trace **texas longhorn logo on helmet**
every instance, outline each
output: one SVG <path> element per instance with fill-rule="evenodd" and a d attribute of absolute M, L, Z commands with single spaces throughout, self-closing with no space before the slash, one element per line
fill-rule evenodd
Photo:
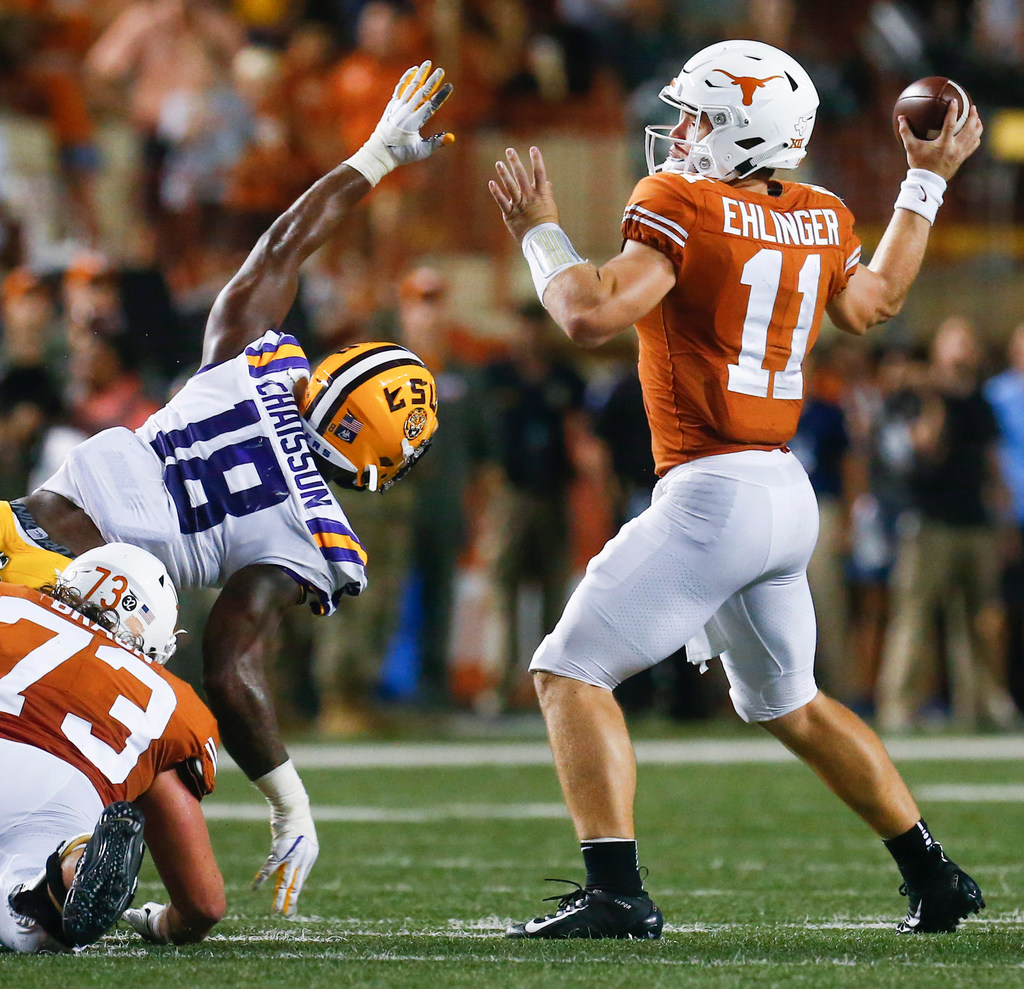
<path fill-rule="evenodd" d="M 774 75 L 764 78 L 758 78 L 747 76 L 737 76 L 725 69 L 717 68 L 713 70 L 728 77 L 732 83 L 740 88 L 743 98 L 741 103 L 745 106 L 752 105 L 754 95 L 757 89 L 764 88 L 769 81 L 782 78 L 782 75 Z"/>
<path fill-rule="evenodd" d="M 322 361 L 313 372 L 299 404 L 310 448 L 340 471 L 335 481 L 345 487 L 383 492 L 400 478 L 426 450 L 437 427 L 437 391 L 433 376 L 420 359 L 408 349 L 394 343 L 374 342 L 349 346 Z"/>

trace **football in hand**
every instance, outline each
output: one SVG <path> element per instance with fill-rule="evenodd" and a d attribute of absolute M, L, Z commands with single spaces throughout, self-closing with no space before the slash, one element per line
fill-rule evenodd
<path fill-rule="evenodd" d="M 943 76 L 931 76 L 916 81 L 904 90 L 896 102 L 893 111 L 893 126 L 899 138 L 899 116 L 905 116 L 911 130 L 916 137 L 923 140 L 935 140 L 941 131 L 949 103 L 956 103 L 957 115 L 954 133 L 958 133 L 966 122 L 972 101 L 964 88 L 953 80 Z"/>

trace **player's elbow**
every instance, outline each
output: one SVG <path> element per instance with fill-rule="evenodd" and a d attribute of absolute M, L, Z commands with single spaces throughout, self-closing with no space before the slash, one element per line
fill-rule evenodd
<path fill-rule="evenodd" d="M 212 929 L 223 917 L 226 911 L 226 901 L 223 885 L 221 884 L 216 888 L 209 891 L 201 898 L 191 901 L 187 906 L 178 908 L 181 920 L 180 924 L 174 932 L 173 939 L 175 943 L 194 943 L 205 939 Z"/>
<path fill-rule="evenodd" d="M 851 335 L 862 336 L 869 330 L 886 322 L 896 316 L 902 309 L 904 298 L 879 296 L 866 305 L 856 306 L 837 306 L 829 308 L 829 316 L 835 326 L 840 330 Z"/>
<path fill-rule="evenodd" d="M 568 315 L 559 321 L 566 335 L 574 344 L 586 348 L 595 348 L 604 343 L 618 332 L 618 329 L 611 329 L 591 311 L 582 310 Z"/>

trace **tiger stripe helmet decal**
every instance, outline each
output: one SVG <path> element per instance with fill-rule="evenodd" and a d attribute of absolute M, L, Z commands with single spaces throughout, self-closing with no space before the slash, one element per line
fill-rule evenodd
<path fill-rule="evenodd" d="M 307 438 L 313 451 L 331 463 L 342 475 L 335 480 L 343 486 L 382 492 L 398 480 L 427 449 L 438 425 L 436 387 L 432 374 L 415 354 L 400 345 L 382 341 L 352 345 L 326 358 L 313 371 L 300 404 Z"/>

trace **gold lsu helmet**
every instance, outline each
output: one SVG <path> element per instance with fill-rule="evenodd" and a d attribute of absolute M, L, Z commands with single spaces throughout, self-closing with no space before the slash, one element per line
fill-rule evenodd
<path fill-rule="evenodd" d="M 342 471 L 336 483 L 349 488 L 384 491 L 405 474 L 428 447 L 437 428 L 437 391 L 433 375 L 413 352 L 395 343 L 371 342 L 349 346 L 329 356 L 314 369 L 299 404 L 308 443 L 313 451 Z"/>

